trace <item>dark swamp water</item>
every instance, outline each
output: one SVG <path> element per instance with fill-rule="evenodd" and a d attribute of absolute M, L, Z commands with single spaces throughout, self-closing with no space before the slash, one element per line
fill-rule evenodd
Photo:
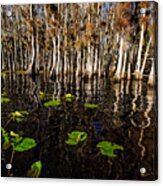
<path fill-rule="evenodd" d="M 122 81 L 116 84 L 104 79 L 99 80 L 95 78 L 90 82 L 79 79 L 65 79 L 52 81 L 43 74 L 38 75 L 34 78 L 28 75 L 16 74 L 2 74 L 1 79 L 2 93 L 5 93 L 12 101 L 1 104 L 2 127 L 8 130 L 33 138 L 37 141 L 37 146 L 31 150 L 21 153 L 16 152 L 14 157 L 10 176 L 17 177 L 26 177 L 26 173 L 32 163 L 41 159 L 42 167 L 40 177 L 57 178 L 74 178 L 97 179 L 117 179 L 152 180 L 157 179 L 157 143 L 154 145 L 157 133 L 157 105 L 155 88 L 148 87 L 146 81 L 141 82 L 135 81 Z M 123 146 L 123 151 L 116 150 L 117 157 L 113 158 L 101 155 L 99 151 L 96 147 L 97 143 L 103 140 L 109 141 Z M 88 133 L 88 138 L 84 141 L 75 146 L 68 145 L 65 142 L 69 133 L 75 130 L 84 131 Z M 8 114 L 16 110 L 27 110 L 29 114 L 22 123 L 8 121 Z M 10 162 L 11 148 L 6 151 L 2 150 L 2 176 L 7 176 L 6 163 Z M 61 99 L 62 103 L 60 106 L 52 108 L 45 108 L 44 103 L 53 97 Z M 94 103 L 99 106 L 95 109 L 85 109 L 84 103 Z M 74 94 L 74 99 L 70 102 L 64 100 L 63 96 L 68 93 Z M 145 175 L 139 172 L 143 166 L 146 170 Z M 44 93 L 44 98 L 40 97 L 40 91 Z"/>

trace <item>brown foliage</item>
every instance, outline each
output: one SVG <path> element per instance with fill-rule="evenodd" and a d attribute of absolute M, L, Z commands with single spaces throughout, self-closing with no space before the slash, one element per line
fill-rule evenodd
<path fill-rule="evenodd" d="M 131 25 L 130 19 L 131 13 L 130 11 L 131 3 L 119 3 L 116 9 L 116 23 L 115 25 L 118 30 L 125 29 L 126 27 L 130 27 Z"/>

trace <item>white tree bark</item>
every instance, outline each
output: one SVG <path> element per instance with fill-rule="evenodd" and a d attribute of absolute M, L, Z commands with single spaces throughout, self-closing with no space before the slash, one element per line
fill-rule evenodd
<path fill-rule="evenodd" d="M 48 16 L 46 8 L 46 4 L 44 7 L 45 22 L 46 26 L 46 30 L 48 30 L 49 26 L 48 25 L 48 18 L 47 20 Z"/>
<path fill-rule="evenodd" d="M 155 69 L 154 58 L 152 61 L 152 65 L 151 70 L 149 76 L 148 83 L 150 86 L 154 86 L 155 82 Z"/>
<path fill-rule="evenodd" d="M 125 78 L 125 72 L 127 59 L 127 51 L 125 51 L 124 54 L 123 66 L 121 76 L 121 78 Z"/>
<path fill-rule="evenodd" d="M 52 75 L 55 67 L 56 65 L 56 39 L 54 36 L 52 40 L 53 42 L 53 56 L 52 67 L 50 73 L 50 75 Z"/>
<path fill-rule="evenodd" d="M 88 44 L 87 51 L 88 49 L 87 55 L 87 59 L 86 70 L 89 77 L 90 79 L 91 75 L 91 47 L 89 42 Z"/>
<path fill-rule="evenodd" d="M 32 66 L 34 63 L 35 54 L 34 41 L 34 37 L 32 33 L 32 52 L 31 65 L 31 69 L 32 67 Z"/>
<path fill-rule="evenodd" d="M 135 78 L 138 79 L 139 79 L 140 75 L 140 71 L 141 61 L 142 50 L 143 44 L 144 35 L 144 31 L 145 27 L 144 29 L 144 24 L 142 24 L 141 29 L 140 39 L 138 53 L 137 61 L 135 71 Z"/>
<path fill-rule="evenodd" d="M 68 70 L 68 66 L 67 57 L 67 51 L 64 51 L 64 74 L 66 75 Z"/>
<path fill-rule="evenodd" d="M 79 76 L 81 67 L 81 51 L 79 51 L 81 50 L 77 51 L 77 63 L 76 76 Z"/>
<path fill-rule="evenodd" d="M 14 39 L 14 65 L 16 70 L 17 57 L 17 46 L 15 45 L 17 45 L 15 36 Z"/>
<path fill-rule="evenodd" d="M 128 80 L 132 79 L 131 78 L 131 65 L 129 60 L 128 64 L 127 77 Z"/>
<path fill-rule="evenodd" d="M 152 40 L 151 36 L 150 38 L 147 45 L 144 57 L 141 70 L 140 73 L 140 79 L 144 78 L 143 77 L 143 74 L 145 67 L 148 55 L 150 47 L 150 45 Z"/>
<path fill-rule="evenodd" d="M 115 79 L 120 80 L 121 78 L 121 72 L 122 66 L 123 52 L 124 39 L 125 38 L 121 37 L 120 42 L 119 53 L 119 57 L 117 65 L 117 69 L 115 73 Z"/>
<path fill-rule="evenodd" d="M 60 33 L 58 33 L 58 52 L 57 61 L 57 65 L 56 74 L 58 75 L 60 73 L 61 69 L 59 68 L 61 68 L 60 59 Z"/>
<path fill-rule="evenodd" d="M 94 73 L 97 74 L 97 70 L 98 58 L 98 48 L 96 46 L 95 51 L 95 58 L 94 69 Z"/>

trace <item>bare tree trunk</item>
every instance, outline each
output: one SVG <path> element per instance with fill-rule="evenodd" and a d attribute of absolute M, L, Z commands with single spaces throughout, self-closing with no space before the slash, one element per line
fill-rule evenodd
<path fill-rule="evenodd" d="M 47 31 L 49 27 L 48 24 L 48 16 L 47 12 L 46 5 L 44 5 L 44 11 L 45 19 L 46 29 Z"/>
<path fill-rule="evenodd" d="M 73 64 L 74 56 L 73 55 L 74 51 L 73 53 L 73 48 L 71 49 L 71 53 L 70 66 L 70 72 L 72 75 L 73 71 Z"/>
<path fill-rule="evenodd" d="M 132 47 L 130 52 L 129 53 L 129 57 L 127 71 L 127 80 L 130 80 L 131 78 L 131 65 L 133 61 L 134 47 Z M 131 46 L 130 45 L 130 47 L 131 47 Z"/>
<path fill-rule="evenodd" d="M 91 50 L 90 61 L 90 69 L 91 75 L 93 75 L 94 65 L 94 46 L 91 46 Z"/>
<path fill-rule="evenodd" d="M 15 72 L 15 68 L 14 57 L 14 51 L 12 51 L 11 54 L 11 60 L 12 72 Z"/>
<path fill-rule="evenodd" d="M 123 66 L 121 76 L 122 79 L 126 78 L 125 77 L 125 72 L 127 59 L 127 51 L 124 52 Z"/>
<path fill-rule="evenodd" d="M 94 74 L 98 74 L 97 73 L 98 68 L 97 70 L 98 62 L 98 48 L 96 46 L 95 50 L 95 54 L 94 67 Z"/>
<path fill-rule="evenodd" d="M 115 78 L 116 80 L 120 80 L 121 78 L 121 73 L 122 65 L 123 53 L 124 39 L 121 35 L 120 43 L 119 52 L 119 57 L 117 65 L 117 69 L 115 73 Z"/>
<path fill-rule="evenodd" d="M 57 63 L 56 75 L 60 75 L 59 74 L 61 71 L 61 66 L 60 62 L 61 64 L 60 55 L 60 33 L 59 31 L 57 38 L 58 36 L 58 50 Z"/>
<path fill-rule="evenodd" d="M 82 77 L 84 77 L 85 69 L 85 64 L 86 58 L 85 60 L 86 56 L 86 52 L 84 48 L 83 49 L 83 53 L 82 66 Z"/>
<path fill-rule="evenodd" d="M 64 51 L 64 74 L 67 75 L 68 71 L 68 66 L 67 55 L 67 51 Z"/>
<path fill-rule="evenodd" d="M 86 70 L 89 78 L 91 78 L 91 49 L 90 42 L 88 43 L 87 52 L 87 61 Z"/>
<path fill-rule="evenodd" d="M 128 68 L 126 69 L 128 69 L 127 74 L 127 80 L 130 80 L 131 78 L 131 64 L 129 60 L 128 64 Z"/>
<path fill-rule="evenodd" d="M 135 78 L 138 79 L 139 79 L 140 75 L 140 71 L 141 61 L 142 50 L 143 46 L 144 34 L 144 24 L 142 24 L 141 29 L 140 39 L 139 46 L 138 54 L 136 66 L 135 71 Z"/>
<path fill-rule="evenodd" d="M 5 56 L 3 47 L 2 46 L 1 53 L 1 70 L 4 71 L 5 69 Z"/>
<path fill-rule="evenodd" d="M 79 51 L 81 50 L 77 51 L 77 63 L 76 76 L 80 76 L 78 75 L 82 72 L 80 72 L 81 66 L 81 51 Z"/>
<path fill-rule="evenodd" d="M 31 63 L 29 67 L 29 68 L 31 71 L 32 74 L 32 67 L 34 64 L 35 57 L 35 53 L 34 40 L 34 35 L 32 35 L 32 54 Z"/>
<path fill-rule="evenodd" d="M 40 50 L 39 47 L 39 34 L 38 29 L 40 28 L 37 28 L 36 31 L 36 71 L 38 72 L 40 68 L 40 64 L 39 51 Z"/>
<path fill-rule="evenodd" d="M 52 67 L 50 72 L 50 76 L 52 76 L 53 75 L 56 64 L 56 40 L 54 36 L 53 38 L 53 56 Z"/>
<path fill-rule="evenodd" d="M 34 25 L 33 27 L 33 31 L 31 39 L 32 48 L 31 63 L 28 68 L 27 71 L 27 73 L 31 74 L 35 74 L 36 72 L 36 29 Z M 34 21 L 33 20 L 33 18 L 32 13 L 33 15 L 32 10 L 32 5 L 30 5 L 30 20 Z"/>
<path fill-rule="evenodd" d="M 15 37 L 14 39 L 14 62 L 15 68 L 16 70 L 17 57 L 17 49 L 16 44 L 17 46 L 16 39 Z"/>
<path fill-rule="evenodd" d="M 143 78 L 143 74 L 145 67 L 148 55 L 150 47 L 150 45 L 152 40 L 151 36 L 150 38 L 147 45 L 144 57 L 141 70 L 140 71 L 140 77 L 138 78 L 142 79 Z"/>
<path fill-rule="evenodd" d="M 100 29 L 100 36 L 99 41 L 100 45 L 99 48 L 99 76 L 100 78 L 102 74 L 103 60 L 103 52 L 102 39 L 102 32 Z M 101 21 L 99 19 L 99 25 Z"/>
<path fill-rule="evenodd" d="M 154 67 L 155 69 L 154 59 L 152 59 L 152 64 L 150 74 L 149 73 L 148 85 L 153 86 L 155 85 L 155 71 Z"/>

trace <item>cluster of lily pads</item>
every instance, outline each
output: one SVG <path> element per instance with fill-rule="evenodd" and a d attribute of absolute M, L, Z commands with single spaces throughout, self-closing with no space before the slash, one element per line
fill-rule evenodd
<path fill-rule="evenodd" d="M 60 99 L 52 99 L 54 100 L 49 100 L 45 102 L 44 101 L 44 105 L 46 108 L 51 107 L 57 107 L 61 105 L 62 105 L 62 100 Z M 64 97 L 63 95 L 63 100 L 65 100 L 67 102 L 72 102 L 74 100 L 75 96 L 70 93 L 66 94 Z M 85 103 L 84 106 L 86 109 L 94 109 L 98 108 L 98 105 L 93 103 Z M 45 94 L 41 91 L 40 90 L 39 95 L 40 99 L 43 100 L 45 98 Z"/>
<path fill-rule="evenodd" d="M 18 122 L 24 121 L 23 120 L 24 115 L 28 115 L 29 113 L 26 111 L 16 111 L 11 113 L 11 117 Z M 57 107 L 61 105 L 62 105 L 62 100 L 60 99 L 51 99 L 53 100 L 49 100 L 45 102 L 44 101 L 44 105 L 46 108 L 51 107 Z M 67 93 L 63 98 L 64 100 L 68 102 L 72 102 L 74 100 L 75 96 L 70 93 Z M 98 105 L 93 103 L 85 103 L 84 106 L 86 109 L 94 109 L 98 108 Z M 3 93 L 1 99 L 1 103 L 5 103 L 10 102 L 10 98 L 6 97 L 8 95 L 5 93 Z M 43 100 L 46 98 L 46 94 L 42 91 L 39 91 L 39 97 L 42 101 Z"/>
<path fill-rule="evenodd" d="M 35 139 L 27 137 L 23 137 L 23 136 L 13 131 L 8 132 L 2 127 L 1 126 L 2 140 L 2 149 L 5 150 L 12 149 L 11 153 L 10 164 L 12 164 L 14 157 L 15 153 L 21 153 L 29 150 L 37 146 L 37 141 L 36 143 Z M 29 115 L 29 112 L 25 111 L 13 111 L 15 112 L 11 112 L 8 116 L 9 117 L 9 121 L 13 121 L 14 122 L 19 123 L 24 121 L 25 117 Z M 42 163 L 40 160 L 33 163 L 27 173 L 27 176 L 32 177 L 39 177 L 42 167 Z M 10 98 L 8 98 L 6 93 L 2 93 L 1 96 L 1 103 L 6 103 L 11 101 Z M 10 174 L 10 170 L 8 173 L 8 177 Z"/>
<path fill-rule="evenodd" d="M 14 132 L 14 131 L 7 132 L 4 128 L 1 128 L 2 134 L 2 149 L 7 151 L 10 147 L 12 149 L 10 161 L 11 165 L 14 158 L 15 152 L 20 153 L 27 151 L 37 146 L 35 139 L 27 137 L 24 137 L 19 134 Z M 84 141 L 87 137 L 87 133 L 83 132 L 74 131 L 72 134 L 69 134 L 69 138 L 66 142 L 67 144 L 72 145 L 77 145 L 80 141 Z M 21 111 L 15 110 L 17 111 L 12 112 L 8 115 L 9 119 L 9 121 L 13 121 L 14 122 L 19 123 L 23 122 L 25 118 L 29 115 L 29 111 Z M 39 161 L 34 162 L 31 166 L 29 171 L 27 172 L 27 176 L 34 177 L 39 177 L 42 167 L 42 163 L 39 159 Z M 63 104 L 61 99 L 52 99 L 54 100 L 49 100 L 43 103 L 46 108 L 51 107 L 57 107 Z M 74 100 L 75 96 L 69 93 L 62 98 L 67 102 L 71 102 Z M 11 101 L 11 99 L 7 97 L 7 93 L 3 93 L 1 99 L 1 103 L 7 103 Z M 98 105 L 89 103 L 85 103 L 87 104 L 84 104 L 84 107 L 88 109 L 94 109 L 98 107 Z M 44 92 L 40 91 L 39 94 L 39 98 L 44 101 L 45 100 L 47 95 Z"/>
<path fill-rule="evenodd" d="M 27 111 L 13 111 L 15 112 L 11 112 L 9 115 L 10 120 L 15 121 L 18 123 L 22 122 L 23 120 L 24 122 L 25 116 L 29 115 L 29 112 Z"/>
<path fill-rule="evenodd" d="M 5 92 L 1 94 L 1 103 L 6 103 L 10 102 L 10 98 L 8 98 L 6 93 Z"/>
<path fill-rule="evenodd" d="M 37 146 L 37 141 L 36 143 L 35 139 L 27 137 L 24 137 L 13 131 L 9 131 L 11 132 L 9 134 L 3 127 L 1 128 L 2 134 L 2 149 L 4 150 L 8 150 L 10 148 L 12 149 L 10 161 L 10 164 L 12 164 L 14 158 L 15 152 L 20 153 L 27 151 Z M 30 170 L 27 172 L 27 176 L 34 177 L 39 177 L 39 174 L 40 176 L 42 166 L 42 162 L 40 160 L 35 162 L 31 165 L 31 166 Z"/>
<path fill-rule="evenodd" d="M 100 150 L 100 153 L 105 156 L 111 157 L 113 158 L 118 156 L 115 154 L 115 150 L 123 150 L 125 149 L 121 146 L 117 144 L 107 141 L 102 141 L 100 142 L 95 146 Z M 68 138 L 65 142 L 66 144 L 71 145 L 73 146 L 78 144 L 78 143 L 82 142 L 87 139 L 88 135 L 86 132 L 80 131 L 73 131 L 70 133 L 68 133 Z"/>
<path fill-rule="evenodd" d="M 12 131 L 8 132 L 3 128 L 1 128 L 2 134 L 2 149 L 7 151 L 10 147 L 12 149 L 10 161 L 10 163 L 12 163 L 15 153 L 15 152 L 20 153 L 27 151 L 37 146 L 37 143 L 34 138 L 24 137 L 19 134 Z M 116 157 L 115 150 L 123 150 L 123 147 L 119 145 L 112 143 L 108 141 L 100 141 L 96 146 L 100 151 L 101 154 L 110 157 Z M 80 131 L 73 131 L 70 133 L 68 133 L 68 139 L 64 142 L 66 142 L 66 144 L 74 146 L 84 141 L 88 138 L 88 134 L 86 132 Z M 25 111 L 14 111 L 9 114 L 9 120 L 18 123 L 20 123 L 24 121 L 25 117 L 29 115 L 29 112 Z M 27 175 L 27 176 L 32 177 L 39 177 L 42 167 L 42 163 L 39 159 L 31 165 L 30 170 L 28 170 Z M 43 103 L 46 108 L 53 107 L 57 107 L 63 104 L 61 99 L 52 99 L 54 100 L 49 100 Z M 69 93 L 62 98 L 62 99 L 66 101 L 67 102 L 71 102 L 74 100 L 75 96 Z M 85 103 L 84 106 L 85 109 L 94 109 L 98 108 L 98 105 L 93 103 Z M 10 102 L 10 98 L 8 98 L 6 93 L 2 93 L 1 103 L 5 103 Z M 41 100 L 45 100 L 46 96 L 44 92 L 40 91 L 39 93 L 39 97 Z"/>
<path fill-rule="evenodd" d="M 61 99 L 52 99 L 54 100 L 50 100 L 44 103 L 44 106 L 48 108 L 49 107 L 57 107 L 61 105 L 62 105 L 62 103 Z M 74 97 L 72 94 L 69 93 L 67 94 L 62 98 L 66 101 L 69 102 L 73 101 Z"/>

